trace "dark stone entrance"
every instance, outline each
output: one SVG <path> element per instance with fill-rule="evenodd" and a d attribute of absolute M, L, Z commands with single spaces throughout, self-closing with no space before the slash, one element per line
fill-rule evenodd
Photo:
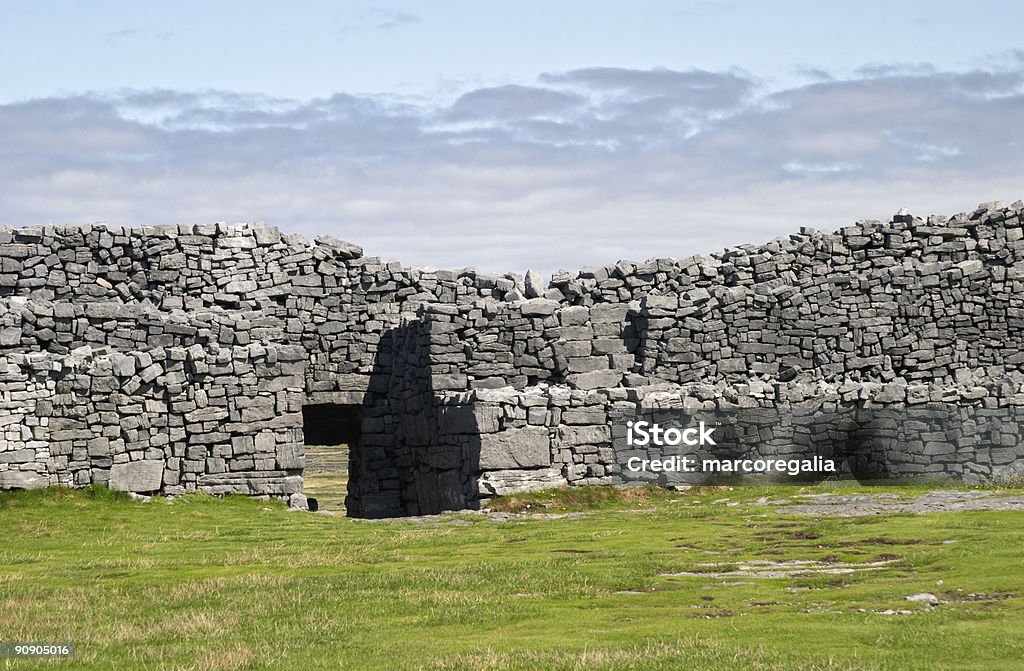
<path fill-rule="evenodd" d="M 358 444 L 361 433 L 361 406 L 327 403 L 322 404 L 306 405 L 302 407 L 304 438 L 305 445 L 328 445 L 332 446 L 343 445 L 354 446 Z"/>
<path fill-rule="evenodd" d="M 362 428 L 362 409 L 359 405 L 324 403 L 302 406 L 305 452 L 304 489 L 308 497 L 315 498 L 319 508 L 341 512 L 347 511 L 346 500 L 351 469 L 350 464 L 353 454 L 360 448 Z"/>

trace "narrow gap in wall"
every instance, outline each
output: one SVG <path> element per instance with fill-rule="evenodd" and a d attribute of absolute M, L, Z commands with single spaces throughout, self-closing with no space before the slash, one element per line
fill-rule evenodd
<path fill-rule="evenodd" d="M 350 451 L 358 448 L 361 432 L 361 411 L 358 405 L 325 403 L 302 406 L 305 452 L 304 489 L 307 497 L 315 498 L 319 509 L 342 513 L 346 511 L 345 501 L 348 485 Z"/>

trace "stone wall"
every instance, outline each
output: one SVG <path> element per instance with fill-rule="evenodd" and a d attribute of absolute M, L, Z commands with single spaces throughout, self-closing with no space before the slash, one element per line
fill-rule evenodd
<path fill-rule="evenodd" d="M 1024 296 L 1024 248 L 1019 214 L 971 220 L 959 218 L 945 225 L 919 225 L 904 221 L 840 231 L 840 235 L 798 235 L 773 246 L 772 251 L 738 256 L 732 251 L 721 258 L 727 282 L 716 286 L 700 280 L 676 292 L 645 296 L 639 320 L 644 336 L 639 356 L 644 360 L 643 370 L 678 383 L 715 379 L 738 381 L 754 375 L 796 377 L 803 371 L 827 380 L 894 380 L 964 382 L 1018 369 L 1024 358 Z"/>
<path fill-rule="evenodd" d="M 0 442 L 0 486 L 107 483 L 134 491 L 174 493 L 196 489 L 286 496 L 301 492 L 303 403 L 330 402 L 372 406 L 372 388 L 390 366 L 390 333 L 425 303 L 457 304 L 470 299 L 517 297 L 525 282 L 521 276 L 410 268 L 363 255 L 359 247 L 324 236 L 314 244 L 263 225 L 215 225 L 128 229 L 104 226 L 48 226 L 0 231 L 0 369 L 6 371 L 0 389 L 4 441 Z M 122 480 L 118 474 L 145 470 L 147 478 Z M 119 463 L 147 462 L 126 472 Z M 50 378 L 38 377 L 40 365 Z"/>
<path fill-rule="evenodd" d="M 302 388 L 293 381 L 303 379 L 304 353 L 295 347 L 251 344 L 242 346 L 153 347 L 142 351 L 106 352 L 83 346 L 62 357 L 50 353 L 12 354 L 0 360 L 0 409 L 3 413 L 3 448 L 0 452 L 0 484 L 6 488 L 55 484 L 78 486 L 97 483 L 128 491 L 178 493 L 199 488 L 212 493 L 235 493 L 284 497 L 302 492 L 303 447 L 301 429 Z"/>
<path fill-rule="evenodd" d="M 543 385 L 522 390 L 488 389 L 444 395 L 444 407 L 475 418 L 474 430 L 461 432 L 463 454 L 476 454 L 478 496 L 484 497 L 555 485 L 622 484 L 644 481 L 623 472 L 623 460 L 633 455 L 658 459 L 659 453 L 630 450 L 623 440 L 627 419 L 672 417 L 681 410 L 723 418 L 741 433 L 754 431 L 753 442 L 731 456 L 738 458 L 805 458 L 816 453 L 841 461 L 854 458 L 871 459 L 877 477 L 955 478 L 970 483 L 1022 474 L 1024 461 L 1024 394 L 1005 385 L 966 388 L 925 385 L 820 382 L 815 384 L 667 385 L 637 388 L 624 387 L 587 390 Z M 852 432 L 866 430 L 875 453 L 838 453 Z M 815 445 L 793 440 L 794 428 L 829 431 Z M 703 476 L 671 480 L 651 474 L 648 479 L 663 484 L 695 484 L 706 480 Z M 857 476 L 858 463 L 839 463 L 847 476 Z"/>
<path fill-rule="evenodd" d="M 513 305 L 481 300 L 477 305 L 425 307 L 416 323 L 421 335 L 407 345 L 411 375 L 390 381 L 391 392 L 401 399 L 402 426 L 398 440 L 411 449 L 404 459 L 412 465 L 402 505 L 410 512 L 435 512 L 446 507 L 437 501 L 437 491 L 457 501 L 553 485 L 625 484 L 615 433 L 630 419 L 668 408 L 700 408 L 726 411 L 759 408 L 780 410 L 779 424 L 787 423 L 786 413 L 826 413 L 825 424 L 853 409 L 868 409 L 867 424 L 898 418 L 890 433 L 873 430 L 874 441 L 889 440 L 881 457 L 888 476 L 954 477 L 969 482 L 1017 474 L 1024 463 L 1023 413 L 1024 377 L 995 350 L 999 366 L 970 370 L 966 366 L 924 381 L 917 370 L 904 377 L 882 368 L 872 381 L 862 368 L 850 368 L 847 376 L 830 379 L 827 366 L 789 369 L 793 374 L 781 378 L 752 366 L 742 372 L 726 369 L 692 384 L 670 379 L 675 368 L 650 366 L 638 344 L 652 340 L 638 317 L 656 314 L 659 297 L 647 297 L 635 311 L 621 305 L 563 306 L 540 298 Z M 779 432 L 746 456 L 784 455 L 791 446 Z M 953 420 L 946 411 L 938 424 L 922 412 L 936 407 L 961 411 Z M 926 366 L 948 365 L 931 357 L 921 357 Z M 962 426 L 975 426 L 975 439 L 963 434 Z M 905 417 L 909 411 L 918 413 L 909 425 Z"/>
<path fill-rule="evenodd" d="M 140 492 L 227 491 L 288 497 L 301 505 L 302 405 L 334 402 L 360 407 L 362 438 L 352 449 L 348 505 L 351 515 L 386 516 L 474 506 L 487 495 L 555 483 L 618 483 L 613 414 L 648 411 L 648 403 L 666 393 L 673 403 L 785 408 L 826 398 L 838 408 L 939 406 L 985 410 L 1022 406 L 1024 351 L 1024 233 L 1021 204 L 990 204 L 951 218 L 896 215 L 890 223 L 862 222 L 835 232 L 805 231 L 758 246 L 746 245 L 708 256 L 628 262 L 555 275 L 545 288 L 536 273 L 500 275 L 412 268 L 363 256 L 357 246 L 324 236 L 313 243 L 262 225 L 149 227 L 51 226 L 0 230 L 0 487 L 103 483 Z M 900 474 L 941 474 L 970 480 L 1011 472 L 1021 457 L 1008 430 L 1003 449 L 932 454 L 909 447 Z"/>

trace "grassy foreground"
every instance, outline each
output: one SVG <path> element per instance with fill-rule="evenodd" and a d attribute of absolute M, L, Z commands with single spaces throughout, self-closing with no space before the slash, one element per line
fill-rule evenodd
<path fill-rule="evenodd" d="M 583 490 L 569 494 L 543 493 L 498 503 L 528 514 L 504 519 L 464 514 L 414 521 L 372 522 L 286 511 L 280 505 L 244 499 L 195 496 L 139 504 L 99 488 L 83 491 L 51 490 L 0 494 L 0 641 L 74 641 L 79 647 L 75 661 L 0 660 L 0 668 L 135 669 L 792 669 L 1024 669 L 1024 512 L 976 512 L 821 519 L 783 515 L 748 502 L 762 496 L 787 496 L 796 490 L 779 487 L 684 492 Z M 796 559 L 871 568 L 842 572 L 774 577 L 727 577 L 744 561 L 783 562 Z M 933 592 L 943 603 L 933 606 L 904 599 L 917 592 Z"/>

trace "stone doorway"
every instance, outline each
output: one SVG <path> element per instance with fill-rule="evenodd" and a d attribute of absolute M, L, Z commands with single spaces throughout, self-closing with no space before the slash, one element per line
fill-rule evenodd
<path fill-rule="evenodd" d="M 305 451 L 304 490 L 307 496 L 315 499 L 319 509 L 345 513 L 350 471 L 350 454 L 359 448 L 361 434 L 362 414 L 360 405 L 328 403 L 306 405 L 302 408 Z"/>

